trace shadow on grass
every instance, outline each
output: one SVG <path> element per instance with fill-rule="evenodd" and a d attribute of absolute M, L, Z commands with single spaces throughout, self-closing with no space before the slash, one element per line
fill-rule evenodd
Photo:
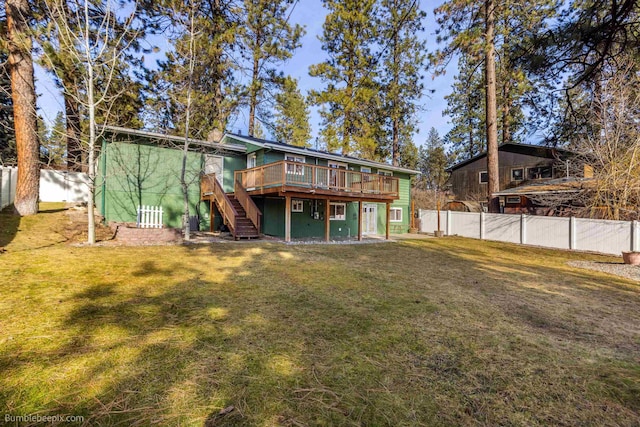
<path fill-rule="evenodd" d="M 426 241 L 395 244 L 351 246 L 218 245 L 151 250 L 145 258 L 128 260 L 128 276 L 112 279 L 101 274 L 113 262 L 107 258 L 92 267 L 92 275 L 101 278 L 72 295 L 73 308 L 60 320 L 65 339 L 53 349 L 37 350 L 16 347 L 2 374 L 15 375 L 21 367 L 32 366 L 34 374 L 49 369 L 69 374 L 71 384 L 43 397 L 25 385 L 0 392 L 4 400 L 32 399 L 15 410 L 84 415 L 86 424 L 116 424 L 297 425 L 552 424 L 587 421 L 624 424 L 640 411 L 634 397 L 637 389 L 623 381 L 637 379 L 639 373 L 622 377 L 615 360 L 630 364 L 638 355 L 638 335 L 632 327 L 637 320 L 638 292 L 629 288 L 629 282 L 583 272 L 552 262 L 547 252 L 521 252 L 516 248 L 466 246 L 464 242 L 443 244 Z M 596 353 L 588 363 L 580 360 L 582 349 L 564 355 L 545 341 L 561 339 L 568 345 L 592 346 L 599 353 L 613 353 L 615 361 L 604 361 Z M 548 266 L 525 260 L 539 255 Z M 596 411 L 603 404 L 611 405 L 613 412 Z M 595 319 L 608 321 L 608 325 L 596 325 Z M 558 397 L 549 396 L 551 383 Z M 526 256 L 518 265 L 514 256 Z M 592 375 L 599 371 L 610 379 Z"/>
<path fill-rule="evenodd" d="M 19 229 L 21 218 L 20 216 L 16 215 L 4 211 L 0 213 L 0 247 L 7 246 L 15 237 Z"/>

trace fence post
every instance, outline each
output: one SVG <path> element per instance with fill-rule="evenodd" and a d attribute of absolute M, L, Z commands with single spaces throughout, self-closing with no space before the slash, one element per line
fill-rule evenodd
<path fill-rule="evenodd" d="M 449 210 L 447 210 L 446 221 L 446 235 L 449 236 L 452 234 L 451 231 L 451 211 Z"/>
<path fill-rule="evenodd" d="M 576 225 L 575 218 L 571 215 L 569 222 L 569 247 L 572 251 L 576 249 Z"/>
<path fill-rule="evenodd" d="M 639 223 L 635 220 L 634 219 L 631 223 L 632 230 L 631 231 L 631 251 L 640 251 L 640 234 L 638 228 Z"/>
<path fill-rule="evenodd" d="M 520 243 L 522 244 L 526 244 L 526 232 L 527 234 L 526 225 L 526 214 L 521 214 L 520 223 Z"/>
<path fill-rule="evenodd" d="M 485 213 L 486 212 L 482 211 L 480 213 L 480 239 L 483 240 L 485 239 Z"/>

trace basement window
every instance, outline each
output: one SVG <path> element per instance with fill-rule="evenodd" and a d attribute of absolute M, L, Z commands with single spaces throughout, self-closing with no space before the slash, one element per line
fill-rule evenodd
<path fill-rule="evenodd" d="M 520 196 L 507 196 L 506 199 L 506 204 L 519 204 L 521 203 L 521 199 Z"/>
<path fill-rule="evenodd" d="M 396 208 L 390 208 L 390 222 L 402 222 L 402 212 L 403 212 L 402 208 L 394 207 Z"/>
<path fill-rule="evenodd" d="M 345 220 L 346 218 L 346 203 L 331 203 L 330 206 L 330 220 Z"/>
<path fill-rule="evenodd" d="M 291 211 L 294 212 L 304 212 L 304 204 L 303 200 L 299 200 L 293 199 L 291 203 Z"/>

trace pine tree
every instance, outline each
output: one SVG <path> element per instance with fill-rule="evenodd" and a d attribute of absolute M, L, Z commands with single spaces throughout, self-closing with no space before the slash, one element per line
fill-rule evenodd
<path fill-rule="evenodd" d="M 31 13 L 31 7 L 27 0 L 7 0 L 6 3 L 8 60 L 12 90 L 12 101 L 14 116 L 14 125 L 17 155 L 18 173 L 14 207 L 16 213 L 20 215 L 29 215 L 36 214 L 38 210 L 39 184 L 39 147 L 37 130 L 36 99 L 32 53 L 32 43 L 30 23 Z"/>
<path fill-rule="evenodd" d="M 432 127 L 429 132 L 425 146 L 420 147 L 419 164 L 419 168 L 421 172 L 421 180 L 427 189 L 441 191 L 444 187 L 448 178 L 448 174 L 446 170 L 449 162 L 449 158 L 446 153 L 443 141 L 440 137 L 436 129 Z"/>
<path fill-rule="evenodd" d="M 416 113 L 418 108 L 417 104 L 421 97 L 424 88 L 421 82 L 421 73 L 426 57 L 424 53 L 426 42 L 417 36 L 423 30 L 422 21 L 426 15 L 423 11 L 419 10 L 417 2 L 408 0 L 381 0 L 380 5 L 381 9 L 378 23 L 379 29 L 379 43 L 383 46 L 382 59 L 382 69 L 380 75 L 383 108 L 386 118 L 385 129 L 388 136 L 392 160 L 392 164 L 397 166 L 402 163 L 401 155 L 403 151 L 407 154 L 413 150 L 409 147 L 405 150 L 401 148 L 406 145 L 412 145 L 412 138 L 416 128 Z M 412 162 L 405 160 L 404 164 Z"/>
<path fill-rule="evenodd" d="M 283 84 L 282 92 L 276 95 L 274 130 L 273 133 L 275 138 L 280 141 L 297 146 L 308 147 L 310 146 L 309 142 L 311 138 L 311 128 L 309 122 L 309 110 L 304 96 L 299 92 L 297 80 L 287 75 Z"/>
<path fill-rule="evenodd" d="M 282 84 L 283 76 L 277 72 L 276 67 L 284 63 L 300 45 L 300 39 L 304 33 L 303 26 L 289 24 L 290 9 L 294 0 L 245 0 L 244 4 L 246 19 L 245 23 L 239 29 L 239 36 L 243 51 L 249 63 L 248 70 L 251 76 L 250 84 L 248 88 L 249 122 L 248 131 L 250 135 L 254 135 L 254 128 L 257 116 L 264 122 L 268 120 L 270 109 L 264 107 L 272 103 L 274 91 Z"/>
<path fill-rule="evenodd" d="M 234 0 L 212 0 L 200 4 L 195 17 L 195 26 L 197 30 L 194 41 L 196 56 L 191 84 L 192 96 L 192 105 L 190 137 L 205 139 L 212 130 L 225 131 L 230 119 L 237 111 L 240 104 L 243 90 L 233 74 L 237 69 L 237 62 L 233 55 L 237 49 L 237 36 L 240 23 L 239 8 Z M 147 112 L 155 121 L 157 127 L 172 129 L 178 134 L 183 134 L 187 87 L 187 70 L 189 66 L 189 38 L 181 19 L 187 13 L 185 3 L 169 0 L 165 0 L 155 4 L 157 14 L 171 17 L 174 32 L 169 35 L 174 50 L 167 53 L 167 61 L 159 61 L 159 70 L 150 75 L 150 87 L 154 89 L 148 94 Z"/>
<path fill-rule="evenodd" d="M 66 132 L 66 121 L 62 112 L 58 112 L 50 130 L 44 136 L 41 136 L 41 150 L 43 154 L 43 161 L 47 167 L 61 167 L 65 164 L 66 141 L 67 137 Z"/>
<path fill-rule="evenodd" d="M 320 133 L 328 150 L 333 151 L 340 149 L 343 155 L 355 154 L 368 158 L 375 158 L 380 136 L 379 112 L 380 108 L 379 89 L 376 84 L 376 62 L 372 51 L 377 39 L 377 34 L 374 16 L 378 13 L 375 0 L 322 0 L 329 12 L 325 19 L 321 41 L 329 59 L 310 67 L 310 75 L 321 79 L 326 85 L 323 90 L 310 92 L 310 98 L 313 104 L 319 105 L 323 128 Z"/>
<path fill-rule="evenodd" d="M 17 158 L 13 114 L 13 106 L 11 96 L 11 85 L 8 68 L 8 56 L 6 52 L 0 51 L 0 166 L 15 164 Z"/>

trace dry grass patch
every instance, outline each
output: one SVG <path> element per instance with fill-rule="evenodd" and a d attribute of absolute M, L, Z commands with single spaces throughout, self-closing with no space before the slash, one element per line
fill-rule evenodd
<path fill-rule="evenodd" d="M 609 275 L 570 268 L 566 261 L 605 258 L 456 238 L 373 245 L 322 245 L 288 246 L 268 243 L 132 248 L 73 248 L 46 237 L 44 246 L 33 233 L 47 235 L 41 224 L 65 213 L 60 211 L 29 219 L 0 256 L 0 403 L 9 414 L 83 414 L 90 425 L 106 425 L 364 425 L 503 424 L 514 425 L 636 425 L 640 418 L 640 290 L 636 284 Z M 8 219 L 0 216 L 0 228 Z"/>

